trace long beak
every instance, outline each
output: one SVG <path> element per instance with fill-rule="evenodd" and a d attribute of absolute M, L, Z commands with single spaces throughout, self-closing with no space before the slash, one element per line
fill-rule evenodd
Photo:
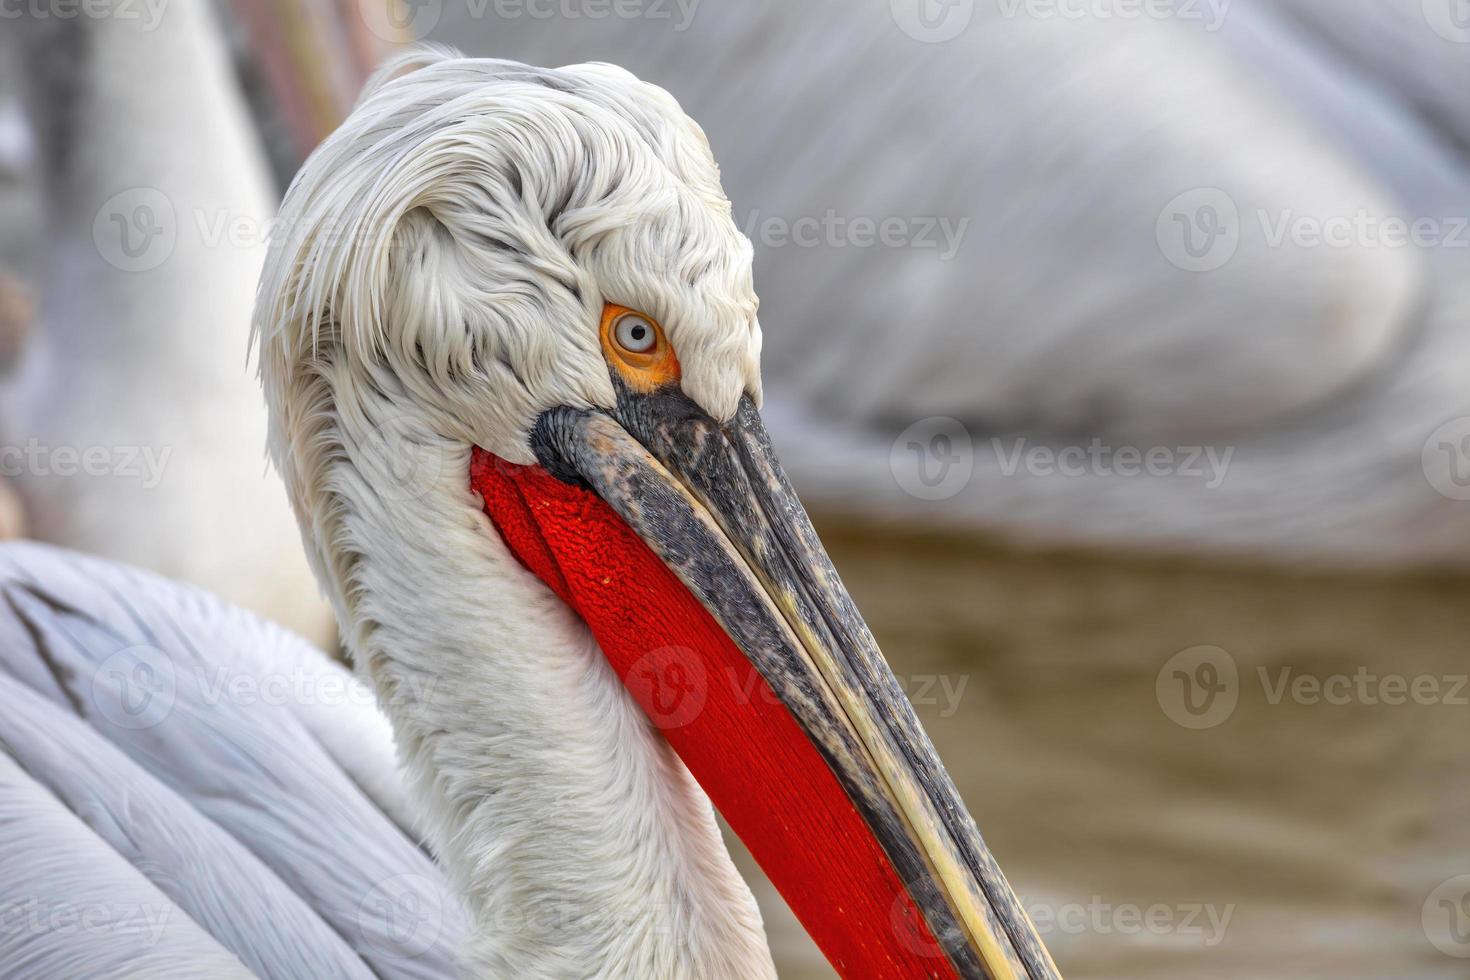
<path fill-rule="evenodd" d="M 552 409 L 539 419 L 532 441 L 543 466 L 561 478 L 589 485 L 666 564 L 730 636 L 812 740 L 895 869 L 955 973 L 963 977 L 1057 977 L 1056 968 L 984 843 L 950 778 L 837 574 L 778 463 L 755 406 L 747 397 L 732 420 L 720 425 L 674 386 L 647 395 L 622 390 L 616 415 L 566 408 Z"/>

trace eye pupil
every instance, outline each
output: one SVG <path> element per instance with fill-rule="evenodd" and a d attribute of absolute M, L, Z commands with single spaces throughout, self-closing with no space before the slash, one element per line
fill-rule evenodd
<path fill-rule="evenodd" d="M 616 324 L 616 341 L 622 348 L 634 353 L 646 353 L 654 346 L 656 339 L 654 328 L 646 319 L 635 315 L 627 315 Z"/>

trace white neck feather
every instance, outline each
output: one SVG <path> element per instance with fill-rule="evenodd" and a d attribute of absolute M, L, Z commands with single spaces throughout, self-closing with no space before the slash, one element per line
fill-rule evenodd
<path fill-rule="evenodd" d="M 353 466 L 339 471 L 336 540 L 355 554 L 344 611 L 348 642 L 395 725 L 401 758 L 424 809 L 426 832 L 470 914 L 471 930 L 466 966 L 475 976 L 773 978 L 774 972 L 757 907 L 725 850 L 709 801 L 624 688 L 583 623 L 513 558 L 467 485 L 469 447 L 424 441 L 395 421 L 387 452 L 372 452 L 374 436 L 358 446 Z M 383 499 L 383 488 L 405 485 L 415 486 L 416 499 Z"/>
<path fill-rule="evenodd" d="M 472 917 L 467 967 L 479 976 L 760 978 L 775 976 L 757 909 L 723 846 L 709 802 L 618 680 L 584 624 L 513 558 L 467 486 L 472 444 L 516 462 L 532 461 L 526 430 L 551 405 L 611 405 L 615 395 L 595 329 L 604 302 L 616 298 L 660 317 L 680 355 L 683 389 L 715 416 L 729 415 L 743 393 L 759 390 L 750 246 L 735 226 L 704 136 L 668 94 L 608 65 L 542 70 L 508 62 L 465 60 L 440 51 L 412 53 L 387 64 L 350 117 L 308 161 L 282 203 L 282 222 L 262 279 L 256 322 L 276 460 L 351 651 L 394 723 L 402 761 L 426 808 L 426 831 Z"/>

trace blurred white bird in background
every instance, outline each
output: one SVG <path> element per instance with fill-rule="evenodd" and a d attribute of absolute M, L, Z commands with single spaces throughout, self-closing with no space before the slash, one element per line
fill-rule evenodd
<path fill-rule="evenodd" d="M 664 17 L 546 18 L 473 14 L 464 4 L 420 5 L 413 29 L 490 54 L 549 64 L 611 56 L 672 91 L 708 132 L 742 223 L 756 243 L 772 431 L 812 505 L 907 521 L 922 518 L 1046 542 L 1383 565 L 1464 562 L 1470 510 L 1454 497 L 1470 470 L 1454 421 L 1470 414 L 1470 101 L 1470 29 L 1416 1 L 1181 3 L 1171 19 L 1136 15 L 1150 5 L 999 3 L 931 5 L 932 22 L 914 20 L 920 3 L 767 2 L 663 7 Z M 1393 247 L 1383 226 L 1397 218 L 1429 221 L 1430 247 Z M 1312 241 L 1310 229 L 1363 216 L 1367 228 L 1334 245 Z M 1128 456 L 1156 451 L 1154 476 Z M 872 230 L 890 218 L 890 248 Z"/>
<path fill-rule="evenodd" d="M 12 73 L 25 85 L 34 138 L 11 153 L 4 254 L 34 286 L 37 322 L 10 352 L 0 397 L 1 465 L 23 502 L 28 532 L 39 539 L 138 564 L 207 588 L 328 645 L 334 637 L 329 611 L 308 571 L 286 500 L 265 462 L 265 410 L 247 357 L 250 309 L 276 199 L 261 144 L 242 98 L 212 7 L 201 3 L 149 8 L 133 8 L 138 17 L 30 17 L 6 27 Z"/>

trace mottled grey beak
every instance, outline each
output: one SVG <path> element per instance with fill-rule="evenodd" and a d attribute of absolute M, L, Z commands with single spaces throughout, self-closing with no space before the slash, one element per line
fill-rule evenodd
<path fill-rule="evenodd" d="M 832 564 L 777 461 L 758 412 L 748 396 L 730 421 L 718 423 L 673 385 L 646 395 L 621 389 L 615 414 L 559 407 L 542 415 L 531 440 L 543 466 L 563 479 L 588 485 L 654 550 L 722 626 L 813 740 L 897 871 L 957 974 L 963 977 L 1057 977 L 1055 967 L 988 850 L 952 781 Z"/>

